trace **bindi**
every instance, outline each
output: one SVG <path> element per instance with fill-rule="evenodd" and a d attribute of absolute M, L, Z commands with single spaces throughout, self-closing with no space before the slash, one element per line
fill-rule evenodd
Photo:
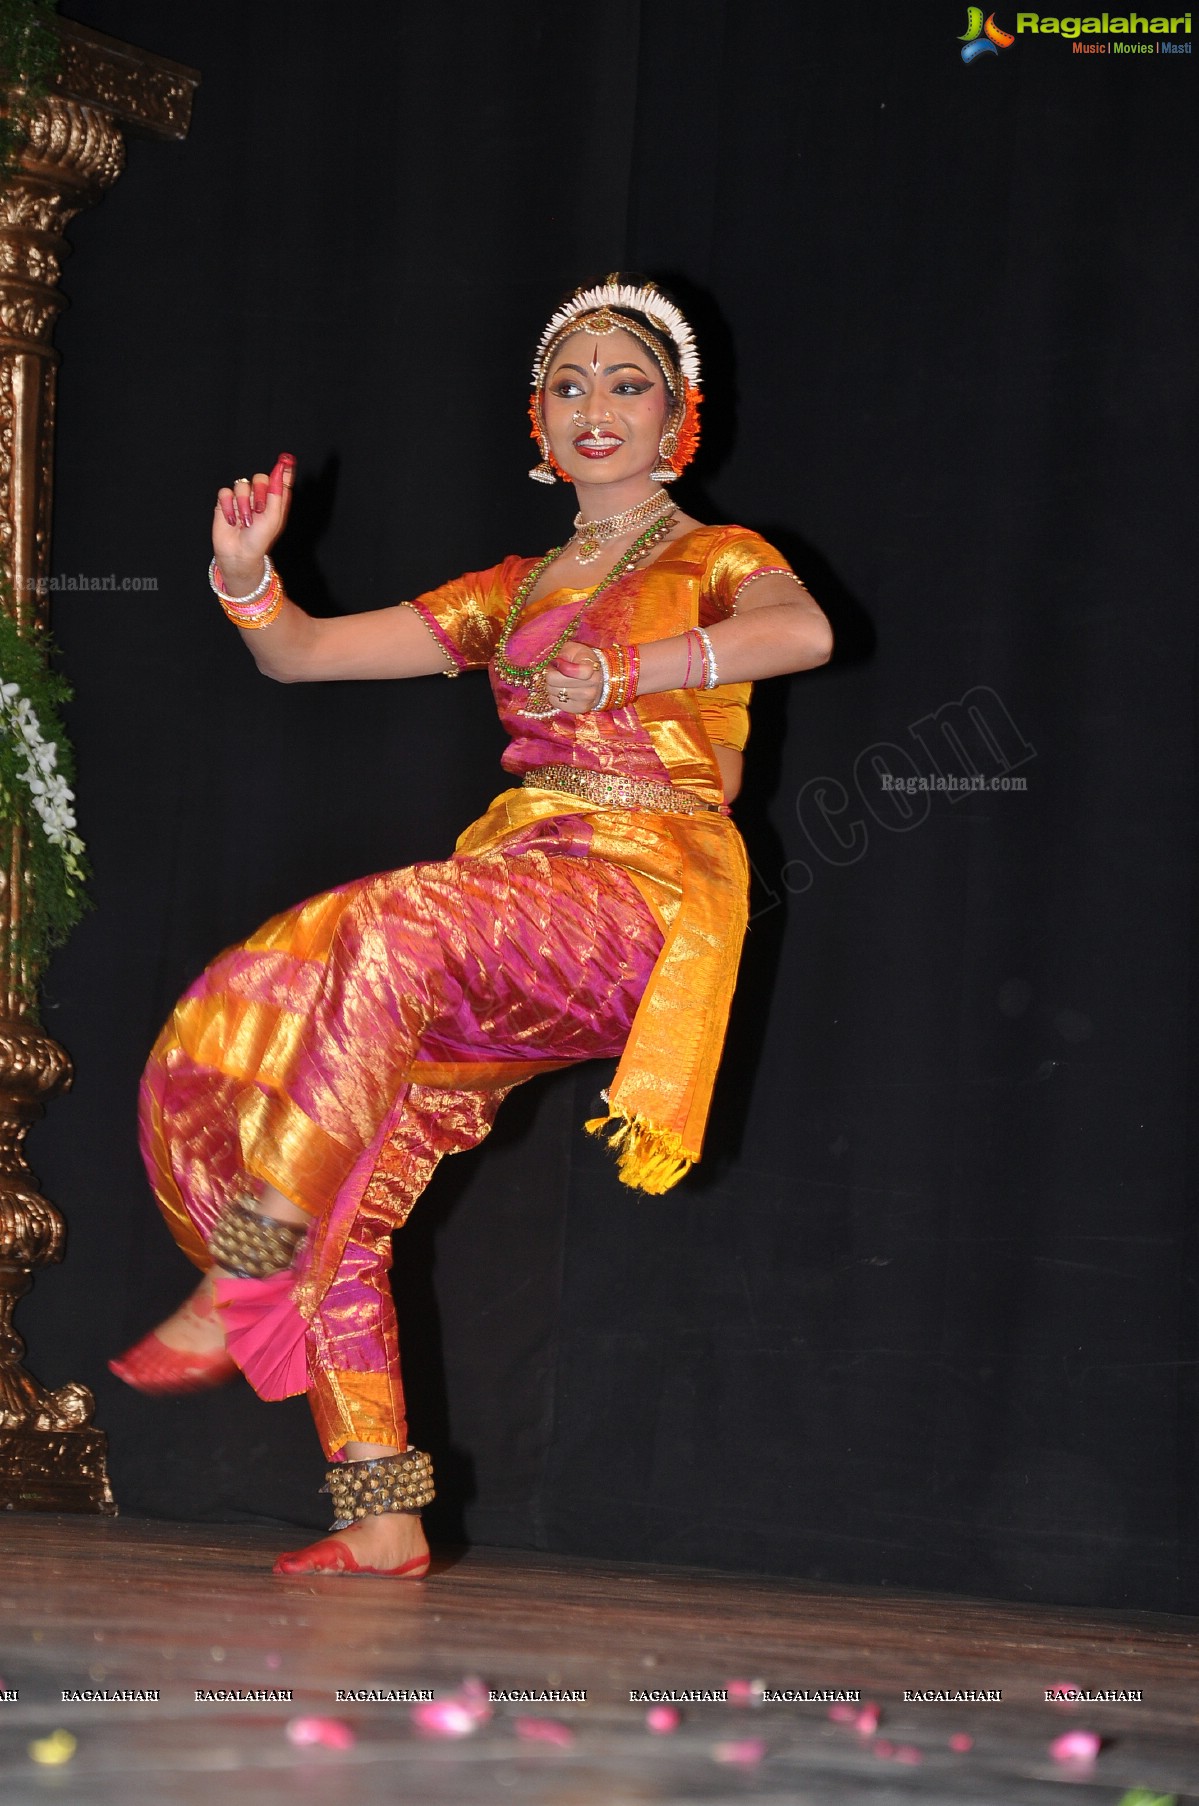
<path fill-rule="evenodd" d="M 597 338 L 594 344 L 592 357 L 590 367 L 593 374 L 597 374 L 599 370 L 599 347 Z"/>

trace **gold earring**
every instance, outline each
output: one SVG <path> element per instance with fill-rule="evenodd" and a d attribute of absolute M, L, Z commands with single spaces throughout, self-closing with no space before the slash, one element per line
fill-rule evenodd
<path fill-rule="evenodd" d="M 533 436 L 537 443 L 541 456 L 540 462 L 528 471 L 528 475 L 533 480 L 546 485 L 553 485 L 557 479 L 554 469 L 550 461 L 548 438 L 544 427 L 539 398 L 535 391 L 530 403 L 529 413 L 533 428 Z"/>
<path fill-rule="evenodd" d="M 528 472 L 529 478 L 543 484 L 552 485 L 557 481 L 554 469 L 549 459 L 549 444 L 544 431 L 538 431 L 537 440 L 542 460 Z"/>
<path fill-rule="evenodd" d="M 678 450 L 678 435 L 672 428 L 664 434 L 660 440 L 657 463 L 650 473 L 651 481 L 663 484 L 673 482 L 680 475 L 671 462 Z"/>

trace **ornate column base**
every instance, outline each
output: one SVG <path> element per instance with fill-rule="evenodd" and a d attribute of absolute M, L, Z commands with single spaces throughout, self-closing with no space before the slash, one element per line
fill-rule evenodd
<path fill-rule="evenodd" d="M 54 1432 L 0 1431 L 0 1509 L 10 1512 L 36 1512 L 116 1515 L 117 1509 L 106 1474 L 107 1440 L 104 1432 L 91 1428 Z"/>
<path fill-rule="evenodd" d="M 27 1130 L 42 1110 L 42 1099 L 70 1085 L 71 1067 L 66 1052 L 32 1022 L 0 1021 L 0 1510 L 115 1514 L 116 1508 L 106 1474 L 107 1437 L 90 1425 L 95 1403 L 88 1387 L 72 1382 L 48 1392 L 23 1367 L 24 1344 L 13 1327 L 13 1310 L 31 1286 L 34 1268 L 62 1259 L 66 1225 L 60 1213 L 37 1192 L 22 1150 Z"/>

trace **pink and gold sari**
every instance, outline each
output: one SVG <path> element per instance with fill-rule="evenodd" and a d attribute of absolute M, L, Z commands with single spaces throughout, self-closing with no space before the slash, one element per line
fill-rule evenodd
<path fill-rule="evenodd" d="M 183 995 L 153 1047 L 141 1089 L 140 1141 L 153 1189 L 177 1242 L 200 1268 L 210 1264 L 204 1243 L 227 1196 L 273 1185 L 312 1217 L 312 1230 L 278 1305 L 278 1335 L 267 1325 L 242 1366 L 264 1398 L 306 1390 L 327 1455 L 354 1441 L 407 1446 L 396 1325 L 387 1278 L 391 1232 L 403 1223 L 443 1155 L 476 1146 L 515 1083 L 584 1059 L 618 1058 L 607 1118 L 588 1126 L 610 1135 L 624 1182 L 650 1192 L 666 1190 L 698 1159 L 744 932 L 748 879 L 743 843 L 727 814 L 713 744 L 745 745 L 749 685 L 644 696 L 623 710 L 529 718 L 519 714 L 526 693 L 506 686 L 490 661 L 514 592 L 534 561 L 512 557 L 487 572 L 469 574 L 412 602 L 457 670 L 490 665 L 494 698 L 511 741 L 501 762 L 516 779 L 552 763 L 670 783 L 717 807 L 696 815 L 612 808 L 539 786 L 507 789 L 459 839 L 451 857 L 357 880 L 291 908 L 218 957 Z M 785 560 L 754 533 L 732 527 L 695 529 L 603 593 L 576 633 L 589 644 L 664 639 L 731 614 L 741 582 Z M 553 641 L 586 592 L 559 589 L 530 606 L 508 645 L 512 659 L 528 663 Z M 278 1356 L 289 1324 L 302 1356 Z"/>

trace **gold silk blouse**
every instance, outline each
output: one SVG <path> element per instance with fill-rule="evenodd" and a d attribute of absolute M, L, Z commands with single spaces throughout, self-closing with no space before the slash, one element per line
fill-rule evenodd
<path fill-rule="evenodd" d="M 492 658 L 515 593 L 536 560 L 512 556 L 489 570 L 467 574 L 412 601 L 455 670 L 488 667 L 499 714 L 510 739 L 501 764 L 518 779 L 544 765 L 563 764 L 673 784 L 717 807 L 694 815 L 599 806 L 549 789 L 521 787 L 504 792 L 458 840 L 455 854 L 489 851 L 555 816 L 584 816 L 590 831 L 589 856 L 613 861 L 631 877 L 659 922 L 665 937 L 607 1098 L 610 1115 L 586 1126 L 610 1135 L 624 1182 L 646 1191 L 666 1191 L 698 1160 L 747 919 L 748 865 L 740 835 L 728 816 L 714 745 L 743 749 L 748 736 L 749 682 L 644 695 L 622 709 L 528 717 L 519 714 L 528 692 L 501 679 Z M 573 637 L 593 646 L 671 638 L 735 614 L 740 586 L 759 572 L 790 569 L 781 554 L 757 534 L 737 526 L 694 527 L 650 562 L 628 572 L 583 613 Z M 593 587 L 559 587 L 526 606 L 506 645 L 512 662 L 530 665 L 553 643 Z"/>

